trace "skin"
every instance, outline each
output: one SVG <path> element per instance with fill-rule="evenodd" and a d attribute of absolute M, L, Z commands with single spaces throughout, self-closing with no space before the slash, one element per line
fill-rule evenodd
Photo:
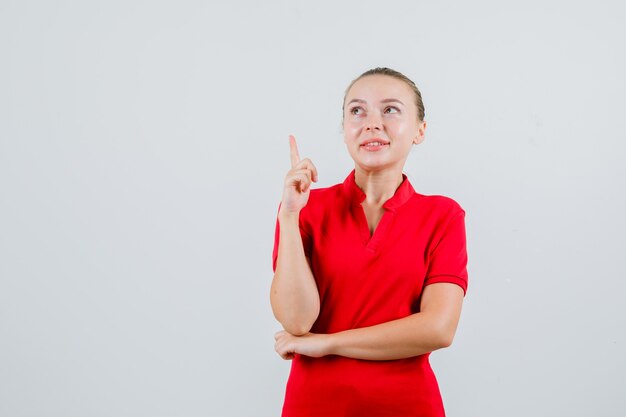
<path fill-rule="evenodd" d="M 299 336 L 308 333 L 319 314 L 320 303 L 318 290 L 310 266 L 310 262 L 306 257 L 303 249 L 299 226 L 299 212 L 306 204 L 309 198 L 311 182 L 317 181 L 317 170 L 309 159 L 300 160 L 295 138 L 290 135 L 291 168 L 286 175 L 281 205 L 278 216 L 280 231 L 277 263 L 270 294 L 270 299 L 274 315 L 289 334 Z"/>
<path fill-rule="evenodd" d="M 286 176 L 279 218 L 281 228 L 276 272 L 272 283 L 271 302 L 274 314 L 285 330 L 275 333 L 275 350 L 283 359 L 290 360 L 297 354 L 313 357 L 336 355 L 365 360 L 388 360 L 408 358 L 450 346 L 459 321 L 464 294 L 460 286 L 449 283 L 437 283 L 426 286 L 423 292 L 419 312 L 403 318 L 374 326 L 349 330 L 332 334 L 315 334 L 309 332 L 319 313 L 319 295 L 308 259 L 304 255 L 298 226 L 299 212 L 307 203 L 312 182 L 317 181 L 317 170 L 309 159 L 300 160 L 295 138 L 290 136 L 291 168 Z M 413 91 L 402 81 L 385 75 L 370 75 L 357 80 L 348 93 L 344 105 L 344 142 L 355 163 L 355 182 L 367 195 L 362 205 L 372 235 L 384 212 L 382 205 L 391 198 L 402 181 L 402 170 L 412 146 L 420 144 L 424 139 L 426 123 L 418 118 Z M 374 148 L 367 148 L 363 145 L 373 139 L 384 145 Z"/>

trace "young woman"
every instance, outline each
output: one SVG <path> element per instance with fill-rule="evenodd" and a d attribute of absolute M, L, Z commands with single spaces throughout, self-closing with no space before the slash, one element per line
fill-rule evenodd
<path fill-rule="evenodd" d="M 452 199 L 441 196 L 426 196 L 416 192 L 402 171 L 411 147 L 423 142 L 426 125 L 421 94 L 413 82 L 399 72 L 386 68 L 377 68 L 360 75 L 346 90 L 343 107 L 344 140 L 355 166 L 344 182 L 328 188 L 311 189 L 319 174 L 310 159 L 300 159 L 295 139 L 290 136 L 291 168 L 286 176 L 278 217 L 273 258 L 275 274 L 271 285 L 271 303 L 274 314 L 284 329 L 275 335 L 275 349 L 282 358 L 293 360 L 283 408 L 284 417 L 309 416 L 445 416 L 437 381 L 427 359 L 431 351 L 450 346 L 456 330 L 467 285 L 464 210 Z"/>

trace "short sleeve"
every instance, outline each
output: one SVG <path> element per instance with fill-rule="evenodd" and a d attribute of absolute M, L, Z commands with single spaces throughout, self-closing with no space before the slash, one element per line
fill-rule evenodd
<path fill-rule="evenodd" d="M 435 244 L 429 256 L 429 263 L 424 286 L 435 283 L 444 282 L 458 284 L 466 294 L 468 281 L 467 266 L 466 234 L 465 229 L 465 212 L 461 210 L 452 216 L 449 222 L 444 226 L 443 233 L 438 235 L 438 240 Z"/>
<path fill-rule="evenodd" d="M 311 258 L 312 244 L 312 240 L 309 233 L 305 232 L 305 227 L 303 226 L 302 215 L 303 212 L 301 212 L 300 223 L 300 232 L 302 240 L 304 250 L 305 254 L 309 259 Z M 278 255 L 278 251 L 280 232 L 280 224 L 277 216 L 276 222 L 274 242 L 273 250 L 272 255 L 272 266 L 274 273 L 276 269 L 276 264 Z M 279 208 L 280 211 L 280 205 Z"/>

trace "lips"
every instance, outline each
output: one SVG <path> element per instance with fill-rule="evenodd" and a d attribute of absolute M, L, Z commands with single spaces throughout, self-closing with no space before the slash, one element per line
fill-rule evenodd
<path fill-rule="evenodd" d="M 379 138 L 373 138 L 365 141 L 360 144 L 360 147 L 364 149 L 364 150 L 373 151 L 379 150 L 383 148 L 388 145 L 389 145 L 389 141 Z"/>

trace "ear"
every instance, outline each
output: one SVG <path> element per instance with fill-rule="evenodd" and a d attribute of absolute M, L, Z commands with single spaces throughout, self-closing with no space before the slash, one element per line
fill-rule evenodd
<path fill-rule="evenodd" d="M 413 138 L 413 143 L 414 145 L 418 145 L 422 143 L 423 142 L 425 137 L 426 123 L 425 121 L 421 121 L 423 122 L 419 122 L 418 129 L 416 133 L 414 140 Z"/>

